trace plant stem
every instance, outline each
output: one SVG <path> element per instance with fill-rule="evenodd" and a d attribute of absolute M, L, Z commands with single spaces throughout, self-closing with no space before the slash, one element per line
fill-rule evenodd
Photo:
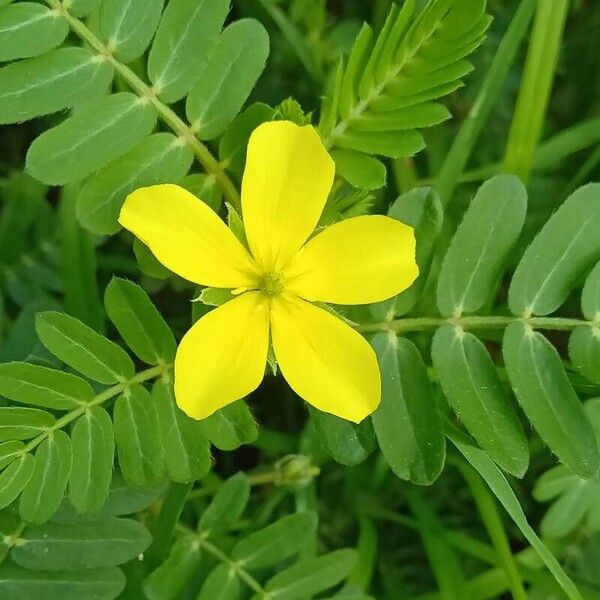
<path fill-rule="evenodd" d="M 193 483 L 183 483 L 171 482 L 167 495 L 164 501 L 153 532 L 153 540 L 146 554 L 147 561 L 151 570 L 163 562 L 166 557 L 171 544 L 172 536 L 188 498 Z"/>
<path fill-rule="evenodd" d="M 515 174 L 527 181 L 532 167 L 535 150 L 539 140 L 555 73 L 562 35 L 568 9 L 569 0 L 555 0 L 551 2 L 539 0 L 523 77 L 510 131 L 504 162 L 504 170 Z"/>
<path fill-rule="evenodd" d="M 459 461 L 458 467 L 471 491 L 481 517 L 496 551 L 499 562 L 506 575 L 514 600 L 527 600 L 527 595 L 513 555 L 495 502 L 486 485 L 478 474 L 470 467 Z"/>
<path fill-rule="evenodd" d="M 42 433 L 33 439 L 21 450 L 20 454 L 15 454 L 15 459 L 22 455 L 30 452 L 55 431 L 63 428 L 84 414 L 91 408 L 102 404 L 113 398 L 121 393 L 129 387 L 133 385 L 145 382 L 165 374 L 172 368 L 172 365 L 164 363 L 147 369 L 136 374 L 130 379 L 119 383 L 105 390 L 87 402 L 81 404 L 81 406 L 69 412 L 59 419 L 50 427 Z"/>
<path fill-rule="evenodd" d="M 455 318 L 433 317 L 422 317 L 399 319 L 361 326 L 357 329 L 362 333 L 370 333 L 384 331 L 400 333 L 433 329 L 449 324 L 466 329 L 502 329 L 514 322 L 521 322 L 535 329 L 552 330 L 570 330 L 580 326 L 598 327 L 600 323 L 578 319 L 554 317 L 536 317 L 524 318 L 512 316 L 467 316 Z"/>
<path fill-rule="evenodd" d="M 219 162 L 210 151 L 196 136 L 192 129 L 167 105 L 158 99 L 153 88 L 147 84 L 126 65 L 118 61 L 100 39 L 86 26 L 84 22 L 70 14 L 67 7 L 59 0 L 45 0 L 48 5 L 63 15 L 72 31 L 77 35 L 101 56 L 103 56 L 136 94 L 150 102 L 156 109 L 161 119 L 181 138 L 188 144 L 205 170 L 213 175 L 220 186 L 226 199 L 240 212 L 241 204 L 239 193 Z"/>
<path fill-rule="evenodd" d="M 266 485 L 268 484 L 283 485 L 291 483 L 282 479 L 281 471 L 273 470 L 273 471 L 246 476 L 250 486 Z M 213 494 L 218 490 L 219 486 L 211 486 L 202 487 L 191 492 L 189 498 L 191 499 Z M 311 477 L 317 477 L 320 473 L 320 468 L 312 465 L 309 469 L 309 473 Z"/>
<path fill-rule="evenodd" d="M 242 567 L 237 562 L 233 561 L 223 552 L 216 546 L 206 539 L 205 539 L 200 536 L 200 544 L 203 549 L 225 564 L 249 587 L 262 598 L 267 598 L 267 593 L 256 579 Z"/>
<path fill-rule="evenodd" d="M 202 549 L 224 564 L 227 565 L 232 572 L 261 598 L 267 600 L 269 595 L 255 578 L 239 564 L 233 560 L 214 544 L 208 540 L 203 533 L 198 533 L 183 525 L 178 523 L 177 527 L 186 534 L 197 540 Z"/>
<path fill-rule="evenodd" d="M 293 50 L 309 76 L 318 84 L 322 79 L 322 74 L 317 64 L 313 53 L 311 49 L 308 45 L 302 33 L 298 28 L 276 4 L 270 0 L 258 0 L 259 3 L 279 28 L 283 36 L 289 45 Z"/>
<path fill-rule="evenodd" d="M 500 96 L 500 92 L 523 39 L 527 31 L 537 0 L 524 0 L 520 5 L 507 31 L 502 40 L 473 105 L 466 119 L 462 125 L 447 155 L 437 178 L 437 190 L 444 205 L 448 204 L 452 198 L 462 172 L 466 165 L 482 130 L 492 110 Z"/>

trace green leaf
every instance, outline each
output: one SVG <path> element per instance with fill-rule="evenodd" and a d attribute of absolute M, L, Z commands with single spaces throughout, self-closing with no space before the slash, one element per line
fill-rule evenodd
<path fill-rule="evenodd" d="M 157 279 L 166 279 L 172 275 L 172 272 L 162 265 L 154 256 L 148 247 L 142 242 L 138 238 L 134 238 L 133 245 L 133 250 L 139 267 L 143 274 L 144 274 Z"/>
<path fill-rule="evenodd" d="M 208 306 L 220 306 L 234 298 L 234 297 L 229 289 L 217 288 L 209 288 L 211 287 L 202 289 L 199 296 L 194 301 L 199 301 Z"/>
<path fill-rule="evenodd" d="M 275 111 L 269 106 L 263 103 L 254 103 L 235 117 L 221 138 L 219 144 L 219 156 L 220 160 L 226 167 L 228 171 L 232 172 L 241 177 L 244 170 L 246 158 L 246 149 L 251 133 L 262 123 L 272 120 Z"/>
<path fill-rule="evenodd" d="M 172 332 L 144 290 L 135 283 L 114 277 L 106 288 L 104 301 L 107 314 L 124 340 L 140 359 L 149 364 L 169 363 L 175 359 L 176 343 Z"/>
<path fill-rule="evenodd" d="M 582 311 L 585 318 L 591 321 L 600 321 L 600 263 L 599 261 L 586 279 L 585 284 L 583 288 L 581 306 L 582 304 Z"/>
<path fill-rule="evenodd" d="M 152 394 L 155 403 L 167 470 L 171 479 L 180 482 L 190 482 L 199 479 L 207 474 L 211 465 L 209 445 L 202 426 L 200 422 L 190 418 L 176 405 L 172 383 L 164 380 L 159 380 L 153 385 Z"/>
<path fill-rule="evenodd" d="M 11 439 L 11 440 L 0 443 L 0 470 L 4 469 L 14 461 L 24 454 L 25 445 L 22 441 Z"/>
<path fill-rule="evenodd" d="M 84 48 L 69 47 L 56 50 L 42 56 L 23 60 L 0 68 L 0 124 L 21 122 L 36 117 L 69 108 L 93 96 L 106 89 L 112 79 L 112 68 L 108 61 Z"/>
<path fill-rule="evenodd" d="M 218 533 L 226 531 L 239 517 L 244 510 L 248 501 L 250 489 L 248 481 L 244 473 L 239 472 L 221 485 L 210 504 L 201 517 L 198 528 L 205 536 L 213 536 Z"/>
<path fill-rule="evenodd" d="M 66 20 L 57 11 L 51 10 L 44 6 L 33 2 L 21 2 L 1 9 L 0 12 L 0 62 L 35 56 L 46 53 L 62 43 L 69 30 Z"/>
<path fill-rule="evenodd" d="M 53 415 L 45 411 L 29 408 L 0 407 L 0 440 L 21 440 L 33 438 L 54 425 L 55 419 Z"/>
<path fill-rule="evenodd" d="M 144 581 L 143 589 L 149 600 L 170 600 L 177 597 L 190 580 L 198 571 L 202 559 L 198 540 L 190 536 L 186 536 L 175 541 L 165 562 L 152 572 Z"/>
<path fill-rule="evenodd" d="M 14 547 L 11 552 L 11 557 L 17 564 L 28 569 L 53 571 L 67 569 L 72 570 L 91 569 L 118 565 L 138 557 L 150 545 L 151 535 L 144 525 L 135 520 L 110 517 L 97 521 L 68 524 L 50 523 L 36 527 L 27 528 L 22 537 L 24 543 Z"/>
<path fill-rule="evenodd" d="M 163 474 L 164 466 L 162 449 L 160 443 L 160 438 L 158 418 L 152 398 L 146 389 L 139 385 L 134 385 L 129 389 L 128 393 L 120 396 L 116 402 L 113 416 L 115 437 L 119 461 L 124 478 L 131 485 L 144 486 L 157 482 Z"/>
<path fill-rule="evenodd" d="M 220 211 L 222 203 L 222 190 L 218 184 L 213 174 L 194 174 L 184 177 L 179 183 L 179 185 L 192 193 L 217 213 Z"/>
<path fill-rule="evenodd" d="M 369 420 L 364 420 L 361 424 L 357 425 L 346 420 L 309 406 L 310 415 L 321 444 L 338 463 L 348 466 L 353 466 L 359 464 L 365 460 L 373 450 L 373 431 Z"/>
<path fill-rule="evenodd" d="M 320 557 L 306 560 L 279 573 L 269 580 L 264 589 L 270 593 L 269 597 L 278 600 L 303 600 L 317 593 L 333 587 L 345 578 L 352 570 L 356 561 L 356 554 L 354 550 L 346 549 L 336 551 Z"/>
<path fill-rule="evenodd" d="M 125 587 L 125 578 L 121 570 L 117 568 L 96 569 L 73 571 L 33 571 L 19 567 L 10 563 L 6 563 L 0 567 L 0 594 L 4 600 L 21 600 L 38 598 L 42 597 L 46 600 L 82 600 L 86 598 L 97 600 L 112 600 L 118 596 Z"/>
<path fill-rule="evenodd" d="M 197 84 L 191 89 L 186 102 L 186 114 L 193 128 L 201 139 L 208 140 L 218 137 L 241 109 L 264 68 L 269 51 L 269 38 L 267 32 L 259 22 L 252 19 L 243 19 L 227 27 L 220 36 L 218 42 L 201 72 Z"/>
<path fill-rule="evenodd" d="M 554 502 L 544 516 L 540 525 L 541 531 L 544 536 L 552 538 L 561 538 L 571 533 L 580 523 L 584 518 L 589 508 L 590 499 L 596 500 L 596 498 L 590 496 L 590 486 L 595 484 L 575 477 L 575 484 Z"/>
<path fill-rule="evenodd" d="M 119 61 L 127 63 L 141 56 L 149 45 L 158 25 L 163 6 L 165 0 L 103 0 L 100 6 L 99 15 L 99 27 L 101 35 L 110 51 Z"/>
<path fill-rule="evenodd" d="M 94 393 L 89 383 L 74 375 L 53 369 L 27 363 L 14 362 L 0 364 L 0 394 L 16 402 L 60 410 L 68 410 L 79 408 L 81 404 L 92 399 Z M 53 313 L 41 313 L 47 315 Z"/>
<path fill-rule="evenodd" d="M 106 384 L 112 384 L 129 379 L 133 376 L 135 371 L 133 363 L 127 354 L 118 346 L 79 321 L 63 313 L 49 311 L 38 314 L 36 321 L 36 329 L 42 343 L 56 356 L 65 363 L 91 379 Z"/>
<path fill-rule="evenodd" d="M 251 534 L 237 543 L 233 548 L 231 555 L 232 559 L 247 569 L 260 569 L 273 566 L 280 563 L 287 558 L 296 554 L 303 548 L 316 533 L 317 521 L 316 514 L 311 512 L 301 512 L 286 516 L 261 530 Z"/>
<path fill-rule="evenodd" d="M 563 569 L 555 557 L 540 539 L 528 523 L 526 516 L 517 498 L 510 485 L 502 473 L 489 456 L 482 450 L 471 444 L 469 439 L 456 429 L 448 427 L 447 434 L 450 439 L 467 460 L 479 473 L 528 541 L 538 554 L 570 600 L 583 600 L 575 585 Z"/>
<path fill-rule="evenodd" d="M 245 248 L 249 250 L 248 240 L 247 239 L 244 224 L 240 215 L 236 209 L 228 202 L 226 202 L 227 216 L 227 224 L 232 233 Z"/>
<path fill-rule="evenodd" d="M 539 502 L 545 502 L 563 493 L 574 484 L 582 480 L 573 474 L 569 468 L 564 465 L 558 465 L 545 472 L 538 478 L 532 491 L 533 497 Z"/>
<path fill-rule="evenodd" d="M 119 213 L 126 196 L 137 188 L 162 183 L 176 183 L 186 174 L 193 160 L 193 153 L 183 140 L 176 137 L 169 133 L 164 132 L 154 134 L 143 141 L 128 153 L 115 160 L 90 178 L 81 191 L 77 203 L 77 215 L 82 225 L 94 233 L 103 234 L 112 234 L 117 232 L 120 227 L 117 221 Z"/>
<path fill-rule="evenodd" d="M 102 514 L 106 515 L 117 516 L 128 515 L 140 512 L 159 500 L 164 496 L 167 488 L 166 482 L 162 480 L 159 482 L 146 487 L 132 487 L 127 484 L 121 474 L 117 472 L 113 477 L 107 501 L 102 510 Z"/>
<path fill-rule="evenodd" d="M 220 564 L 212 570 L 204 582 L 197 600 L 239 600 L 241 589 L 241 584 L 237 576 L 235 571 L 225 564 Z"/>
<path fill-rule="evenodd" d="M 0 475 L 0 509 L 12 503 L 19 494 L 32 478 L 35 468 L 35 462 L 34 457 L 30 454 L 23 454 L 9 465 Z"/>
<path fill-rule="evenodd" d="M 575 368 L 585 377 L 596 384 L 600 384 L 600 328 L 596 325 L 584 325 L 575 328 L 572 333 L 569 339 L 569 356 Z"/>
<path fill-rule="evenodd" d="M 415 130 L 406 131 L 360 132 L 348 131 L 343 134 L 337 139 L 336 143 L 339 147 L 366 153 L 371 154 L 379 154 L 391 158 L 410 157 L 417 153 L 425 147 L 425 143 L 420 133 Z"/>
<path fill-rule="evenodd" d="M 368 24 L 364 23 L 358 35 L 350 53 L 346 70 L 341 83 L 340 103 L 339 107 L 342 118 L 347 119 L 351 118 L 353 110 L 358 98 L 358 80 L 363 71 L 366 67 L 372 46 L 373 30 Z"/>
<path fill-rule="evenodd" d="M 408 130 L 416 128 L 424 128 L 439 124 L 450 118 L 451 114 L 444 106 L 433 102 L 421 104 L 417 106 L 409 106 L 391 111 L 384 112 L 376 115 L 371 115 L 363 116 L 354 123 L 354 131 L 376 132 Z"/>
<path fill-rule="evenodd" d="M 370 341 L 377 355 L 382 377 L 382 396 L 380 405 L 371 417 L 378 442 L 385 459 L 394 473 L 399 477 L 422 485 L 432 483 L 441 472 L 445 458 L 445 440 L 441 423 L 436 410 L 434 393 L 425 365 L 417 348 L 408 339 L 396 337 L 394 334 L 378 333 Z"/>
<path fill-rule="evenodd" d="M 573 389 L 565 372 L 560 356 L 552 345 L 540 334 L 521 322 L 514 322 L 506 330 L 503 343 L 503 354 L 508 375 L 516 396 L 524 411 L 542 439 L 559 458 L 563 462 L 582 478 L 591 478 L 597 473 L 599 464 L 598 449 L 594 432 L 580 402 Z"/>
<path fill-rule="evenodd" d="M 75 16 L 80 17 L 86 16 L 88 15 L 97 8 L 101 1 L 102 0 L 71 0 L 68 11 Z"/>
<path fill-rule="evenodd" d="M 334 150 L 331 155 L 335 162 L 336 166 L 336 174 L 340 176 L 353 186 L 362 189 L 370 190 L 377 189 L 385 185 L 386 181 L 386 169 L 383 163 L 376 159 L 360 152 L 349 150 Z"/>
<path fill-rule="evenodd" d="M 225 451 L 231 451 L 244 444 L 252 443 L 258 437 L 258 429 L 248 407 L 242 399 L 224 407 L 206 419 L 202 421 L 205 433 L 210 441 L 218 448 Z"/>
<path fill-rule="evenodd" d="M 21 494 L 19 511 L 22 519 L 28 523 L 40 524 L 46 522 L 56 511 L 60 503 L 66 488 L 72 465 L 72 450 L 70 438 L 63 430 L 56 430 L 39 445 L 35 455 L 35 468 L 33 475 Z"/>
<path fill-rule="evenodd" d="M 95 406 L 88 410 L 76 421 L 71 434 L 71 439 L 73 451 L 73 462 L 69 485 L 69 494 L 71 502 L 78 511 L 84 513 L 91 513 L 99 511 L 106 501 L 112 476 L 114 456 L 114 437 L 112 421 L 107 412 L 100 406 Z"/>
<path fill-rule="evenodd" d="M 433 363 L 442 388 L 456 414 L 479 444 L 502 468 L 519 477 L 523 476 L 527 468 L 529 456 L 527 440 L 517 415 L 506 394 L 490 356 L 482 342 L 472 334 L 451 325 L 446 325 L 437 330 L 433 340 L 432 351 Z"/>
<path fill-rule="evenodd" d="M 478 0 L 477 11 L 466 2 L 438 1 L 419 3 L 421 10 L 415 11 L 415 2 L 410 0 L 399 11 L 393 4 L 386 21 L 375 39 L 369 26 L 365 25 L 356 38 L 346 67 L 341 63 L 336 79 L 323 103 L 322 129 L 327 147 L 342 147 L 370 154 L 381 154 L 392 157 L 409 156 L 423 148 L 423 141 L 416 128 L 434 125 L 449 117 L 448 111 L 441 105 L 431 102 L 459 88 L 462 84 L 461 79 L 473 69 L 465 59 L 482 41 L 490 20 L 480 11 L 485 5 L 483 0 Z M 450 25 L 461 22 L 460 27 Z"/>
<path fill-rule="evenodd" d="M 509 291 L 509 306 L 514 315 L 546 315 L 553 312 L 561 306 L 578 282 L 600 258 L 600 237 L 597 233 L 600 227 L 600 184 L 589 184 L 575 191 L 550 218 L 528 248 L 515 271 Z"/>
<path fill-rule="evenodd" d="M 510 175 L 499 175 L 486 182 L 480 187 L 455 235 L 445 256 L 439 276 L 437 290 L 437 304 L 443 316 L 459 316 L 465 312 L 470 313 L 477 311 L 489 300 L 493 293 L 511 252 L 519 236 L 524 223 L 527 206 L 527 197 L 525 188 L 517 177 Z"/>
<path fill-rule="evenodd" d="M 45 132 L 34 141 L 28 151 L 26 166 L 29 173 L 39 180 L 51 185 L 59 185 L 80 180 L 131 150 L 137 144 L 153 131 L 156 121 L 156 109 L 148 102 L 129 92 L 123 92 L 103 97 L 75 111 L 74 115 L 59 125 Z"/>
<path fill-rule="evenodd" d="M 185 0 L 171 0 L 166 8 L 149 55 L 148 64 L 148 75 L 161 100 L 170 103 L 180 99 L 188 92 L 201 75 L 202 69 L 214 47 L 230 7 L 230 0 L 199 0 L 192 2 Z"/>

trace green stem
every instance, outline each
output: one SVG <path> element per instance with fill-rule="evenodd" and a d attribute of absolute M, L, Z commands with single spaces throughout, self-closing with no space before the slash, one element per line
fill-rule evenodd
<path fill-rule="evenodd" d="M 504 170 L 516 174 L 526 181 L 532 168 L 535 150 L 539 141 L 554 78 L 562 34 L 568 10 L 568 0 L 539 0 L 525 67 L 509 136 L 504 162 Z"/>
<path fill-rule="evenodd" d="M 281 471 L 276 470 L 272 471 L 246 476 L 250 486 L 266 485 L 270 484 L 279 485 L 285 485 L 291 483 L 282 478 Z M 212 486 L 205 486 L 191 492 L 189 498 L 191 499 L 211 495 L 217 492 L 220 486 L 210 485 Z M 312 477 L 317 477 L 320 473 L 320 468 L 312 465 L 307 472 Z"/>
<path fill-rule="evenodd" d="M 467 316 L 455 318 L 431 317 L 423 317 L 399 319 L 361 326 L 357 329 L 362 333 L 370 333 L 383 331 L 394 332 L 398 334 L 407 332 L 434 329 L 449 324 L 466 329 L 503 329 L 514 322 L 521 322 L 535 329 L 552 330 L 563 330 L 568 331 L 580 326 L 598 327 L 600 323 L 578 319 L 551 317 L 536 317 L 524 318 L 512 316 Z"/>
<path fill-rule="evenodd" d="M 207 539 L 205 534 L 196 532 L 181 524 L 178 524 L 178 528 L 186 534 L 196 539 L 203 550 L 227 566 L 243 582 L 258 595 L 260 599 L 267 600 L 270 596 L 257 580 L 238 563 L 233 560 L 219 548 Z"/>
<path fill-rule="evenodd" d="M 419 179 L 417 170 L 414 162 L 411 157 L 393 160 L 392 166 L 395 179 L 399 193 L 403 194 L 417 187 Z"/>
<path fill-rule="evenodd" d="M 163 375 L 168 372 L 172 365 L 164 363 L 137 373 L 130 379 L 119 383 L 105 390 L 87 402 L 82 403 L 80 407 L 69 412 L 59 419 L 50 427 L 42 433 L 30 441 L 21 451 L 20 456 L 30 452 L 55 431 L 63 428 L 83 415 L 91 408 L 102 404 L 113 398 L 121 393 L 131 386 L 136 384 L 140 384 Z M 15 455 L 15 459 L 19 456 L 20 455 Z"/>
<path fill-rule="evenodd" d="M 253 576 L 236 562 L 232 560 L 216 546 L 207 540 L 200 537 L 200 544 L 203 549 L 228 566 L 238 577 L 243 582 L 262 598 L 266 598 L 268 597 L 267 593 Z"/>
<path fill-rule="evenodd" d="M 302 33 L 296 26 L 277 5 L 270 0 L 258 0 L 259 3 L 279 28 L 283 36 L 297 56 L 309 76 L 317 83 L 321 81 L 322 75 L 316 62 L 315 58 Z"/>
<path fill-rule="evenodd" d="M 86 26 L 84 22 L 70 14 L 64 4 L 59 0 L 45 0 L 47 4 L 64 16 L 71 30 L 100 55 L 104 57 L 135 93 L 148 101 L 155 107 L 161 119 L 181 138 L 185 141 L 195 154 L 198 160 L 207 172 L 213 174 L 223 191 L 225 198 L 240 212 L 241 204 L 239 193 L 219 162 L 210 151 L 196 136 L 191 127 L 187 124 L 168 106 L 158 99 L 153 88 L 147 84 L 126 65 L 118 61 L 100 39 Z"/>
<path fill-rule="evenodd" d="M 462 591 L 464 580 L 463 573 L 458 557 L 444 535 L 444 527 L 438 519 L 436 514 L 423 495 L 411 489 L 406 489 L 405 494 L 408 505 L 418 523 L 418 528 L 429 563 L 439 588 L 441 599 L 446 600 L 459 600 L 464 597 Z"/>
<path fill-rule="evenodd" d="M 168 553 L 171 543 L 172 537 L 182 511 L 188 499 L 189 493 L 193 484 L 191 483 L 183 483 L 171 482 L 170 486 L 154 528 L 153 535 L 153 540 L 146 554 L 147 563 L 150 569 L 155 568 L 164 561 Z"/>
<path fill-rule="evenodd" d="M 523 0 L 520 5 L 496 53 L 473 105 L 466 119 L 462 125 L 447 155 L 437 178 L 437 189 L 444 205 L 448 204 L 452 198 L 462 172 L 470 157 L 481 132 L 492 110 L 499 98 L 502 87 L 524 37 L 527 31 L 537 0 Z"/>
<path fill-rule="evenodd" d="M 496 551 L 499 562 L 505 573 L 511 590 L 512 595 L 515 600 L 527 600 L 528 596 L 525 591 L 522 580 L 508 541 L 497 506 L 485 483 L 473 469 L 460 461 L 457 465 L 471 491 L 481 517 Z"/>

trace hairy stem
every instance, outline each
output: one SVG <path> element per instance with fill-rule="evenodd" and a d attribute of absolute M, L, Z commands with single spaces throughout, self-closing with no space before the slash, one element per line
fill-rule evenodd
<path fill-rule="evenodd" d="M 578 326 L 585 325 L 596 328 L 600 323 L 578 319 L 554 317 L 535 317 L 525 318 L 513 316 L 466 316 L 454 318 L 434 317 L 423 317 L 398 319 L 357 327 L 361 333 L 370 333 L 382 331 L 394 332 L 398 334 L 407 332 L 434 329 L 449 324 L 466 329 L 503 329 L 514 322 L 521 322 L 535 329 L 550 330 L 560 330 L 569 331 Z"/>
<path fill-rule="evenodd" d="M 104 57 L 135 93 L 148 101 L 154 106 L 163 122 L 188 144 L 205 170 L 213 175 L 221 188 L 225 197 L 237 210 L 241 210 L 241 203 L 239 193 L 219 162 L 205 145 L 198 139 L 193 131 L 172 109 L 157 98 L 153 88 L 147 84 L 126 65 L 118 61 L 102 41 L 87 27 L 85 23 L 68 12 L 68 7 L 59 0 L 45 0 L 47 4 L 64 16 L 71 30 L 100 55 Z"/>

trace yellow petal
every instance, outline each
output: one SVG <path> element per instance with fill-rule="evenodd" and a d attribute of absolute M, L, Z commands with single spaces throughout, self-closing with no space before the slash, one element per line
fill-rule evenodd
<path fill-rule="evenodd" d="M 166 184 L 141 188 L 129 194 L 120 212 L 119 223 L 146 244 L 158 260 L 169 269 L 187 280 L 211 287 L 234 288 L 252 287 L 257 281 L 256 266 L 250 255 L 214 211 L 188 191 L 176 185 Z"/>
<path fill-rule="evenodd" d="M 345 304 L 364 304 L 384 300 L 397 294 L 410 286 L 419 273 L 415 258 L 415 241 L 413 228 L 391 218 L 378 215 L 370 215 L 352 218 L 332 225 L 314 237 L 294 256 L 285 272 L 286 290 L 309 300 Z"/>
<path fill-rule="evenodd" d="M 314 128 L 310 126 L 301 127 L 288 121 L 276 121 L 260 125 L 251 135 L 248 146 L 247 159 L 242 186 L 242 205 L 245 228 L 250 248 L 257 261 L 268 271 L 277 271 L 282 269 L 291 257 L 303 244 L 315 228 L 322 212 L 334 178 L 335 166 Z"/>
<path fill-rule="evenodd" d="M 298 298 L 291 296 L 280 296 L 272 300 L 271 313 L 272 341 L 276 357 L 282 373 L 294 391 L 310 404 L 321 410 L 358 423 L 375 410 L 380 402 L 381 385 L 379 368 L 374 351 L 362 336 L 335 316 Z"/>
<path fill-rule="evenodd" d="M 268 301 L 258 292 L 247 292 L 210 312 L 193 325 L 182 340 L 178 348 L 175 361 L 175 395 L 178 406 L 192 418 L 203 419 L 230 403 L 241 398 L 257 388 L 263 377 L 266 364 L 269 336 L 269 318 Z"/>

